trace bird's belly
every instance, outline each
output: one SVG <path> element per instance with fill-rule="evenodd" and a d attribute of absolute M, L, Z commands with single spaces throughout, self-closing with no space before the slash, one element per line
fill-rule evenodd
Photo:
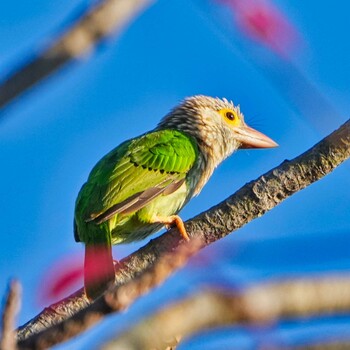
<path fill-rule="evenodd" d="M 160 230 L 164 225 L 160 223 L 154 223 L 154 216 L 160 216 L 164 217 L 176 214 L 179 212 L 186 203 L 188 198 L 188 193 L 186 184 L 183 184 L 178 190 L 171 194 L 166 196 L 162 195 L 156 198 L 143 208 L 134 213 L 123 216 L 117 216 L 110 221 L 110 229 L 112 237 L 112 244 L 130 243 L 134 241 L 141 240 L 154 233 Z"/>

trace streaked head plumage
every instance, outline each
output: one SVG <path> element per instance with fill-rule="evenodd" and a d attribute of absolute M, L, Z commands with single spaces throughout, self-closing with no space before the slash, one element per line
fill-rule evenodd
<path fill-rule="evenodd" d="M 218 145 L 221 149 L 219 156 L 225 158 L 238 148 L 268 148 L 278 146 L 275 142 L 266 136 L 251 128 L 245 123 L 243 114 L 241 113 L 239 105 L 234 105 L 232 101 L 229 101 L 225 98 L 221 99 L 202 95 L 197 95 L 187 98 L 163 118 L 158 126 L 159 129 L 170 128 L 179 130 L 189 134 L 197 140 L 200 147 L 204 146 L 218 150 Z"/>
<path fill-rule="evenodd" d="M 195 138 L 202 153 L 208 160 L 210 159 L 217 165 L 241 146 L 241 142 L 235 136 L 235 130 L 246 125 L 244 121 L 244 117 L 240 110 L 239 106 L 235 106 L 232 102 L 225 99 L 215 98 L 202 95 L 198 95 L 187 98 L 172 110 L 162 119 L 157 128 L 160 129 L 167 129 L 167 128 L 179 130 L 184 132 Z"/>
<path fill-rule="evenodd" d="M 239 120 L 244 123 L 244 118 L 240 110 L 239 106 L 235 106 L 231 100 L 231 102 L 224 98 L 223 99 L 200 95 L 196 95 L 187 98 L 181 103 L 170 111 L 162 120 L 159 124 L 158 128 L 174 127 L 192 133 L 198 133 L 198 135 L 192 135 L 199 137 L 203 132 L 202 128 L 210 128 L 217 124 L 217 128 L 222 122 L 223 112 L 231 113 Z"/>

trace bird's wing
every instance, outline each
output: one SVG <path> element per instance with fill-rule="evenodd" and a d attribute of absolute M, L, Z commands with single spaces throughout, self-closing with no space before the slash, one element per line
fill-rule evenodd
<path fill-rule="evenodd" d="M 83 215 L 85 222 L 93 221 L 99 224 L 109 219 L 118 213 L 127 214 L 135 212 L 160 195 L 166 195 L 174 192 L 184 183 L 186 175 L 196 161 L 198 152 L 195 141 L 190 137 L 180 132 L 173 130 L 159 130 L 126 142 L 107 155 L 96 165 L 78 197 L 77 204 L 78 211 Z"/>
<path fill-rule="evenodd" d="M 184 182 L 186 178 L 182 178 L 177 181 L 169 182 L 168 180 L 166 181 L 167 185 L 161 183 L 156 187 L 152 187 L 142 192 L 136 194 L 119 203 L 115 204 L 104 212 L 90 218 L 86 220 L 86 222 L 95 221 L 98 225 L 108 220 L 116 214 L 120 213 L 123 214 L 128 214 L 136 211 L 142 208 L 152 200 L 162 194 L 169 194 L 175 192 Z"/>

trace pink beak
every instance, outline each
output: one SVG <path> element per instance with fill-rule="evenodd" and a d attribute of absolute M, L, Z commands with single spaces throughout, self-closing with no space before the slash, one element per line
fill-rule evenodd
<path fill-rule="evenodd" d="M 257 148 L 270 148 L 277 147 L 278 144 L 268 137 L 262 133 L 256 130 L 245 125 L 246 126 L 240 126 L 235 129 L 235 137 L 241 144 L 240 149 Z"/>

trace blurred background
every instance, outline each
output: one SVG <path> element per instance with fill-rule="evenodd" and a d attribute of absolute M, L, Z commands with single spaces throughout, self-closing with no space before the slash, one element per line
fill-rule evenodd
<path fill-rule="evenodd" d="M 0 110 L 0 208 L 1 230 L 0 261 L 0 294 L 4 295 L 9 278 L 16 277 L 23 283 L 23 301 L 18 324 L 26 322 L 51 302 L 42 297 L 47 274 L 58 264 L 82 263 L 83 246 L 74 242 L 72 226 L 75 198 L 94 164 L 106 153 L 123 141 L 154 128 L 162 116 L 186 96 L 202 94 L 227 98 L 240 105 L 248 123 L 273 138 L 281 146 L 276 149 L 238 152 L 220 166 L 200 195 L 189 203 L 180 216 L 186 220 L 216 204 L 248 182 L 281 163 L 302 153 L 348 119 L 350 107 L 350 42 L 348 38 L 349 2 L 341 0 L 332 3 L 316 1 L 294 2 L 287 0 L 179 0 L 175 1 L 157 0 L 130 22 L 121 33 L 109 35 L 81 58 L 73 60 Z M 345 163 L 328 176 L 287 200 L 267 214 L 201 252 L 190 264 L 153 292 L 137 301 L 127 313 L 111 317 L 78 339 L 61 345 L 57 349 L 94 349 L 104 339 L 170 301 L 209 285 L 228 286 L 245 286 L 262 280 L 349 271 L 350 267 L 349 245 L 350 241 L 350 165 Z M 98 1 L 79 0 L 43 1 L 20 2 L 2 1 L 0 6 L 0 82 L 36 55 Z M 205 333 L 185 341 L 179 349 L 229 349 L 252 349 L 262 341 L 269 340 L 281 345 L 296 345 L 334 337 L 350 337 L 346 327 L 350 320 L 346 316 L 279 324 L 264 330 L 256 331 L 233 327 Z M 148 239 L 140 243 L 113 247 L 115 258 L 120 259 L 146 243 Z"/>

